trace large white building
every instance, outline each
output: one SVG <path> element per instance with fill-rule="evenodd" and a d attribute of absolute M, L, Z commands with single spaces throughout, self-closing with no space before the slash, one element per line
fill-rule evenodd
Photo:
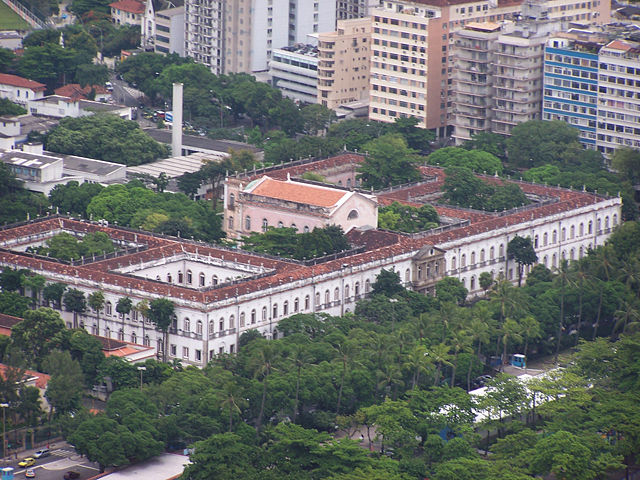
<path fill-rule="evenodd" d="M 367 295 L 381 269 L 394 269 L 408 288 L 430 291 L 425 286 L 447 275 L 460 279 L 473 296 L 482 292 L 478 279 L 482 271 L 516 281 L 518 267 L 506 257 L 507 243 L 517 235 L 531 238 L 540 262 L 551 268 L 558 267 L 561 259 L 574 260 L 584 255 L 588 249 L 602 245 L 620 221 L 621 199 L 565 189 L 519 183 L 525 193 L 537 199 L 531 206 L 497 214 L 437 206 L 440 216 L 457 217 L 456 223 L 418 234 L 404 235 L 370 229 L 350 232 L 351 241 L 365 249 L 336 259 L 315 263 L 279 259 L 201 243 L 157 237 L 147 233 L 108 227 L 95 222 L 84 222 L 58 217 L 45 219 L 0 231 L 0 266 L 27 268 L 53 282 L 61 282 L 86 293 L 101 290 L 107 302 L 103 312 L 87 312 L 78 319 L 90 332 L 155 347 L 160 352 L 164 351 L 163 334 L 135 310 L 125 317 L 118 316 L 115 306 L 120 298 L 127 296 L 137 303 L 166 297 L 175 304 L 175 317 L 170 328 L 166 350 L 169 358 L 201 366 L 218 353 L 236 353 L 240 334 L 254 328 L 269 338 L 277 337 L 278 321 L 293 314 L 319 312 L 338 315 L 354 311 L 356 301 Z M 24 253 L 28 246 L 38 245 L 62 230 L 80 236 L 92 231 L 104 231 L 118 244 L 121 252 L 108 259 L 92 258 L 69 264 Z M 387 201 L 438 195 L 444 178 L 443 169 L 423 168 L 425 180 L 400 190 L 379 193 L 377 198 Z M 296 175 L 303 170 L 346 172 L 363 160 L 357 155 L 343 155 L 338 157 L 288 166 L 270 175 Z M 68 312 L 62 314 L 70 326 L 73 316 Z"/>
<path fill-rule="evenodd" d="M 309 34 L 335 30 L 336 14 L 336 0 L 328 1 L 282 0 L 239 0 L 232 2 L 221 0 L 185 0 L 185 53 L 199 63 L 205 64 L 216 74 L 227 73 L 267 71 L 273 49 L 313 41 Z"/>
<path fill-rule="evenodd" d="M 269 64 L 269 74 L 273 86 L 281 90 L 283 95 L 298 102 L 307 103 L 316 103 L 318 83 L 318 49 L 311 45 L 299 45 L 292 47 L 287 47 L 273 50 L 271 60 Z"/>

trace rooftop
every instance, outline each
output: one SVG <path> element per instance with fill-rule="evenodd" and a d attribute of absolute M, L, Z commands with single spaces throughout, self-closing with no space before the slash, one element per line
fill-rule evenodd
<path fill-rule="evenodd" d="M 43 154 L 43 155 L 29 153 L 18 150 L 8 150 L 4 151 L 0 151 L 0 160 L 5 163 L 25 167 L 39 168 L 62 161 L 62 158 L 58 156 L 48 155 Z"/>
<path fill-rule="evenodd" d="M 102 176 L 108 175 L 121 169 L 126 168 L 123 164 L 114 163 L 95 159 L 70 155 L 53 153 L 54 152 L 44 152 L 48 155 L 58 155 L 63 159 L 63 163 L 65 170 L 71 170 L 86 173 L 90 173 Z"/>
<path fill-rule="evenodd" d="M 342 199 L 351 192 L 331 188 L 307 184 L 290 180 L 285 181 L 277 180 L 266 176 L 254 183 L 250 183 L 244 191 L 255 195 L 299 203 L 323 207 L 331 207 L 336 205 Z"/>
<path fill-rule="evenodd" d="M 229 140 L 214 140 L 206 137 L 187 135 L 182 135 L 182 143 L 184 147 L 193 147 L 223 153 L 229 153 L 230 149 L 237 150 L 248 150 L 254 153 L 260 152 L 261 150 L 252 145 L 245 143 Z M 158 142 L 171 145 L 172 141 L 172 132 L 168 129 L 155 129 L 145 129 L 145 132 Z"/>
<path fill-rule="evenodd" d="M 18 76 L 10 74 L 0 73 L 0 85 L 8 85 L 18 87 L 28 88 L 34 91 L 42 91 L 46 90 L 46 85 Z"/>
<path fill-rule="evenodd" d="M 159 160 L 155 162 L 128 168 L 129 173 L 150 175 L 156 177 L 165 172 L 168 178 L 175 178 L 187 173 L 193 173 L 199 170 L 206 162 L 218 162 L 227 155 L 215 155 L 198 152 L 185 156 L 180 156 Z"/>
<path fill-rule="evenodd" d="M 136 0 L 121 0 L 116 2 L 109 4 L 110 7 L 127 12 L 137 14 L 143 14 L 145 9 L 145 4 Z"/>
<path fill-rule="evenodd" d="M 97 94 L 106 94 L 107 92 L 106 87 L 99 85 L 95 85 L 91 86 L 87 85 L 83 87 L 79 84 L 68 84 L 66 85 L 55 89 L 54 93 L 57 95 L 68 97 L 75 100 L 87 99 L 90 94 L 92 90 Z"/>

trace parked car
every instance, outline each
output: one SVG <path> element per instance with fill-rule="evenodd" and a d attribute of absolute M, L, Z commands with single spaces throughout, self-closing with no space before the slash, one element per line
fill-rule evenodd
<path fill-rule="evenodd" d="M 35 459 L 31 457 L 27 457 L 18 463 L 18 466 L 23 467 L 29 467 L 35 464 L 36 460 Z"/>
<path fill-rule="evenodd" d="M 33 469 L 28 469 L 27 471 L 26 469 L 25 476 L 27 478 L 34 478 L 36 477 L 35 470 Z"/>
<path fill-rule="evenodd" d="M 42 448 L 34 453 L 33 456 L 33 457 L 37 459 L 49 456 L 50 455 L 50 451 L 49 448 Z"/>
<path fill-rule="evenodd" d="M 80 473 L 76 471 L 67 471 L 64 476 L 64 480 L 74 480 L 79 478 L 80 477 Z"/>

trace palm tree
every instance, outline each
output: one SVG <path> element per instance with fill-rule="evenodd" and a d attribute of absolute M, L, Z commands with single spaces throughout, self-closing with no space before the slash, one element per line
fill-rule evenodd
<path fill-rule="evenodd" d="M 605 277 L 606 282 L 610 282 L 611 275 L 615 268 L 615 254 L 612 247 L 608 245 L 597 248 L 594 255 L 592 264 L 595 266 L 596 272 L 596 279 L 600 280 L 601 275 Z M 596 321 L 594 324 L 593 339 L 595 339 L 600 322 L 604 292 L 604 285 L 599 288 L 600 293 L 599 297 L 598 310 Z"/>
<path fill-rule="evenodd" d="M 240 405 L 244 405 L 244 401 L 239 392 L 238 385 L 233 382 L 229 382 L 224 385 L 223 391 L 224 393 L 224 398 L 221 404 L 221 409 L 225 410 L 227 407 L 229 411 L 229 432 L 232 432 L 233 422 L 233 417 L 234 411 L 240 415 L 242 412 Z"/>
<path fill-rule="evenodd" d="M 506 317 L 518 317 L 529 312 L 527 302 L 520 289 L 515 287 L 508 281 L 502 281 L 495 284 L 491 296 L 491 301 L 498 310 L 499 320 L 498 328 L 503 328 Z M 498 336 L 496 344 L 496 355 L 499 355 L 500 349 L 500 336 Z"/>
<path fill-rule="evenodd" d="M 46 284 L 46 280 L 44 276 L 36 274 L 36 275 L 25 276 L 23 282 L 23 287 L 28 287 L 31 291 L 32 296 L 36 308 L 38 306 L 40 293 Z"/>
<path fill-rule="evenodd" d="M 96 315 L 97 329 L 97 335 L 100 335 L 99 316 L 100 311 L 104 308 L 105 303 L 105 299 L 104 294 L 100 291 L 96 291 L 89 294 L 87 302 L 90 308 L 94 311 Z"/>
<path fill-rule="evenodd" d="M 451 379 L 451 387 L 453 387 L 455 383 L 455 376 L 457 368 L 458 356 L 460 352 L 466 352 L 470 350 L 471 346 L 472 337 L 464 330 L 458 330 L 453 332 L 450 338 L 450 342 L 453 350 L 453 361 Z"/>
<path fill-rule="evenodd" d="M 256 431 L 261 430 L 264 413 L 264 409 L 266 401 L 268 384 L 268 378 L 274 369 L 273 365 L 277 355 L 275 344 L 271 342 L 264 342 L 257 351 L 253 361 L 255 369 L 254 374 L 255 377 L 262 377 L 263 389 L 260 409 L 256 425 Z"/>
<path fill-rule="evenodd" d="M 336 414 L 339 414 L 341 405 L 344 383 L 348 367 L 352 362 L 357 350 L 355 345 L 345 339 L 343 342 L 334 347 L 338 354 L 338 360 L 342 363 L 342 367 L 338 397 L 336 410 Z"/>
<path fill-rule="evenodd" d="M 583 305 L 584 293 L 584 285 L 588 278 L 588 273 L 586 267 L 587 265 L 585 257 L 574 264 L 575 266 L 574 270 L 573 270 L 571 283 L 578 288 L 578 323 L 575 343 L 576 347 L 579 341 L 582 324 Z"/>
<path fill-rule="evenodd" d="M 122 337 L 123 335 L 122 341 L 124 337 L 125 318 L 131 311 L 133 307 L 133 301 L 128 297 L 121 297 L 117 302 L 116 307 L 116 311 L 120 314 L 122 321 Z"/>
<path fill-rule="evenodd" d="M 564 328 L 564 311 L 565 289 L 569 276 L 568 267 L 568 263 L 565 259 L 561 259 L 556 278 L 560 281 L 560 315 L 559 313 L 555 355 L 554 362 L 557 366 L 558 362 L 558 359 L 561 342 L 562 331 Z"/>
<path fill-rule="evenodd" d="M 530 316 L 526 316 L 520 321 L 521 333 L 525 340 L 524 352 L 523 353 L 526 359 L 528 348 L 529 341 L 537 339 L 542 336 L 542 330 L 538 321 L 534 317 Z"/>
<path fill-rule="evenodd" d="M 386 362 L 382 369 L 377 371 L 377 375 L 380 380 L 378 383 L 378 388 L 387 388 L 392 391 L 392 400 L 396 401 L 397 393 L 397 386 L 404 386 L 400 367 L 397 362 Z"/>
<path fill-rule="evenodd" d="M 420 382 L 420 377 L 422 374 L 426 374 L 433 368 L 432 359 L 427 354 L 427 350 L 425 346 L 418 344 L 409 352 L 403 365 L 403 368 L 410 371 L 412 375 L 411 383 L 413 391 Z"/>
<path fill-rule="evenodd" d="M 640 309 L 636 300 L 627 300 L 622 301 L 621 308 L 614 313 L 614 316 L 617 320 L 612 331 L 612 338 L 622 326 L 622 333 L 626 333 L 627 328 L 632 324 L 634 329 L 635 329 L 640 318 Z"/>
<path fill-rule="evenodd" d="M 509 341 L 517 343 L 522 342 L 521 327 L 515 319 L 507 318 L 503 326 L 501 333 L 501 338 L 503 347 L 503 351 L 502 364 L 505 365 L 507 357 Z"/>
<path fill-rule="evenodd" d="M 297 344 L 294 347 L 291 357 L 290 357 L 296 369 L 296 386 L 294 406 L 293 413 L 293 423 L 295 423 L 297 418 L 299 401 L 300 382 L 301 374 L 301 370 L 304 365 L 309 361 L 309 354 L 307 350 L 307 345 Z"/>
<path fill-rule="evenodd" d="M 475 304 L 472 308 L 472 316 L 469 330 L 472 336 L 471 339 L 472 344 L 475 342 L 477 346 L 476 349 L 476 357 L 479 359 L 481 355 L 482 344 L 487 344 L 490 340 L 490 326 L 493 320 L 489 305 L 487 301 L 482 301 Z M 467 390 L 471 390 L 471 377 L 473 362 L 470 361 L 467 373 Z"/>
<path fill-rule="evenodd" d="M 436 370 L 434 376 L 434 386 L 436 386 L 440 380 L 442 368 L 444 366 L 450 366 L 453 364 L 449 361 L 451 357 L 449 352 L 450 350 L 449 346 L 444 343 L 440 343 L 431 347 L 427 353 L 428 355 L 436 366 Z"/>

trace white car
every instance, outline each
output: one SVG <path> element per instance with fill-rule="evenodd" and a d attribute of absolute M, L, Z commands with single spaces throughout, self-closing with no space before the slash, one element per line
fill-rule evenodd
<path fill-rule="evenodd" d="M 47 448 L 43 448 L 37 451 L 33 454 L 33 458 L 35 458 L 37 459 L 49 456 L 50 452 L 51 451 Z"/>

